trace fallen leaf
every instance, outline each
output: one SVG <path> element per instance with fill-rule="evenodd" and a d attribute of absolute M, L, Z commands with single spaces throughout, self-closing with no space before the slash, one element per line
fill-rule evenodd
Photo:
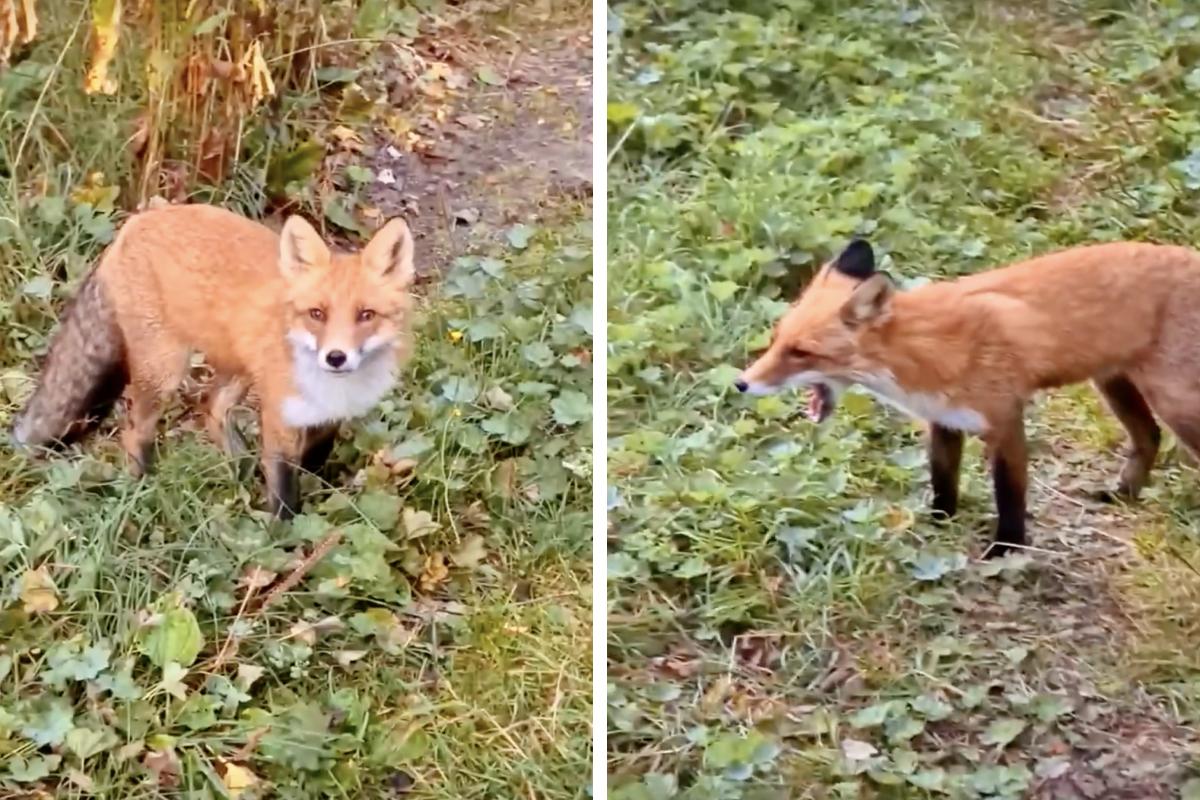
<path fill-rule="evenodd" d="M 379 183 L 387 185 L 392 185 L 396 183 L 396 178 L 393 171 L 389 168 L 385 168 L 380 171 L 376 177 L 376 179 Z"/>
<path fill-rule="evenodd" d="M 422 571 L 418 579 L 418 586 L 422 592 L 431 593 L 449 578 L 449 569 L 445 562 L 445 556 L 439 552 L 435 552 L 426 557 Z"/>
<path fill-rule="evenodd" d="M 841 749 L 844 755 L 848 760 L 855 761 L 859 761 L 868 759 L 876 755 L 878 751 L 876 747 L 869 743 L 858 740 L 846 738 L 841 741 Z"/>
<path fill-rule="evenodd" d="M 437 531 L 439 526 L 434 522 L 431 514 L 425 511 L 416 511 L 405 507 L 402 516 L 404 529 L 409 538 L 418 538 Z"/>
<path fill-rule="evenodd" d="M 501 411 L 510 411 L 514 406 L 513 398 L 499 386 L 493 386 L 484 393 L 484 399 L 491 407 Z"/>
<path fill-rule="evenodd" d="M 95 786 L 94 782 L 89 776 L 78 769 L 70 769 L 67 774 L 68 780 L 85 793 L 91 794 L 95 792 Z"/>
<path fill-rule="evenodd" d="M 486 557 L 486 551 L 483 537 L 477 534 L 473 534 L 465 538 L 462 544 L 452 557 L 453 563 L 459 567 L 470 567 L 476 565 Z"/>
<path fill-rule="evenodd" d="M 367 654 L 367 651 L 359 650 L 338 650 L 333 653 L 336 661 L 342 666 L 345 667 L 362 658 Z"/>
<path fill-rule="evenodd" d="M 257 565 L 248 565 L 242 574 L 239 583 L 247 588 L 256 590 L 264 588 L 272 584 L 277 579 L 277 573 L 271 571 Z"/>
<path fill-rule="evenodd" d="M 179 760 L 172 747 L 168 747 L 161 750 L 153 750 L 145 754 L 142 762 L 143 766 L 150 772 L 160 787 L 173 788 L 179 785 L 181 768 Z"/>
<path fill-rule="evenodd" d="M 19 596 L 23 604 L 24 610 L 29 613 L 47 613 L 56 609 L 59 605 L 59 599 L 56 586 L 45 565 L 35 569 L 26 571 L 21 577 L 20 582 Z"/>
<path fill-rule="evenodd" d="M 256 665 L 247 663 L 239 663 L 234 683 L 237 688 L 243 692 L 247 692 L 252 685 L 265 673 L 265 668 Z"/>
<path fill-rule="evenodd" d="M 233 763 L 218 762 L 224 765 L 224 773 L 221 780 L 229 792 L 230 797 L 236 800 L 248 789 L 258 784 L 259 780 L 258 776 L 247 768 Z"/>

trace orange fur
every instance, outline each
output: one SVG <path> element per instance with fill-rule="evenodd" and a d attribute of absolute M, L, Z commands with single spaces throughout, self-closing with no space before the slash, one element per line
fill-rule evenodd
<path fill-rule="evenodd" d="M 1013 488 L 1024 492 L 1024 435 L 1020 424 L 1024 406 L 1036 391 L 1093 379 L 1130 434 L 1134 450 L 1122 476 L 1120 492 L 1133 496 L 1143 486 L 1159 444 L 1154 412 L 1194 451 L 1200 451 L 1200 402 L 1195 387 L 1200 384 L 1200 253 L 1181 247 L 1125 242 L 1072 248 L 975 275 L 900 291 L 872 265 L 860 274 L 840 268 L 838 259 L 825 266 L 779 321 L 770 347 L 740 375 L 739 388 L 764 391 L 790 384 L 839 387 L 861 384 L 941 428 L 981 434 L 993 460 L 1007 452 Z"/>
<path fill-rule="evenodd" d="M 218 442 L 226 445 L 225 416 L 250 391 L 260 400 L 263 460 L 272 507 L 289 513 L 296 500 L 287 470 L 300 461 L 307 440 L 324 438 L 330 425 L 364 412 L 391 384 L 392 373 L 408 352 L 409 288 L 413 278 L 413 240 L 402 220 L 393 220 L 359 253 L 333 253 L 307 223 L 295 216 L 287 221 L 281 234 L 233 213 L 212 206 L 188 205 L 155 209 L 134 216 L 125 224 L 89 279 L 101 290 L 112 335 L 119 336 L 127 380 L 128 420 L 122 439 L 136 473 L 146 468 L 162 401 L 180 385 L 193 352 L 202 352 L 216 373 L 208 430 Z M 36 393 L 17 438 L 27 444 L 41 444 L 57 438 L 63 421 L 52 415 L 35 416 L 40 399 Z M 359 383 L 370 368 L 372 377 L 365 396 Z M 88 323 L 67 318 L 63 328 Z M 323 397 L 346 387 L 346 397 Z M 52 349 L 73 347 L 56 342 Z"/>

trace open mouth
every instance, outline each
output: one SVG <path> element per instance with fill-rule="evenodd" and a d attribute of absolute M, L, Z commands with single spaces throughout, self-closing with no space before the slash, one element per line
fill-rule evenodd
<path fill-rule="evenodd" d="M 810 392 L 807 416 L 813 423 L 822 423 L 831 415 L 834 409 L 836 400 L 833 390 L 829 385 L 822 383 L 814 383 L 810 388 Z"/>

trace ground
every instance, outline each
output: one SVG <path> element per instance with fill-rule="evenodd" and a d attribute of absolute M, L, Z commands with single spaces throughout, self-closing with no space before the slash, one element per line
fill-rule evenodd
<path fill-rule="evenodd" d="M 1121 432 L 1086 386 L 1041 397 L 1027 415 L 1032 451 L 1030 551 L 1002 563 L 981 561 L 993 505 L 977 442 L 968 449 L 964 515 L 947 529 L 930 522 L 924 452 L 918 428 L 863 396 L 848 396 L 829 425 L 817 430 L 798 413 L 803 397 L 741 398 L 727 388 L 796 287 L 852 234 L 867 235 L 902 282 L 966 273 L 1061 246 L 1121 238 L 1194 243 L 1197 18 L 1184 10 L 1115 3 L 921 5 L 805 3 L 805 14 L 765 1 L 738 11 L 621 2 L 610 17 L 609 137 L 621 144 L 610 177 L 610 357 L 609 768 L 615 797 L 862 798 L 958 797 L 1157 798 L 1196 796 L 1200 671 L 1192 651 L 1200 559 L 1194 516 L 1196 471 L 1174 448 L 1161 457 L 1154 485 L 1135 506 L 1100 505 L 1088 493 L 1112 484 L 1120 466 Z"/>
<path fill-rule="evenodd" d="M 577 6 L 530 4 L 439 6 L 353 57 L 364 87 L 414 85 L 354 119 L 315 119 L 311 98 L 284 98 L 307 112 L 301 132 L 319 135 L 326 156 L 306 190 L 337 241 L 356 244 L 386 214 L 405 212 L 417 234 L 421 268 L 415 355 L 400 390 L 364 421 L 344 427 L 327 475 L 305 477 L 306 513 L 286 527 L 267 521 L 253 464 L 227 462 L 191 423 L 190 393 L 166 415 L 156 475 L 138 482 L 127 476 L 110 429 L 64 456 L 34 461 L 7 451 L 0 464 L 0 796 L 578 798 L 587 793 L 591 756 L 591 238 L 586 14 Z M 22 238 L 4 231 L 7 336 L 1 351 L 7 416 L 18 409 L 51 322 L 81 270 L 120 221 L 120 214 L 84 203 L 69 182 L 97 152 L 62 154 L 41 145 L 42 130 L 17 113 L 4 137 L 16 141 L 27 123 L 45 180 L 39 194 L 5 176 L 5 217 L 26 220 Z M 105 101 L 74 95 L 73 76 L 48 73 L 46 113 L 54 120 Z M 52 61 L 70 31 L 42 8 L 44 33 L 24 64 Z M 439 206 L 479 212 L 449 236 Z M 130 123 L 114 101 L 87 123 Z M 110 180 L 121 180 L 120 161 L 104 165 Z M 252 206 L 233 189 L 231 205 Z"/>

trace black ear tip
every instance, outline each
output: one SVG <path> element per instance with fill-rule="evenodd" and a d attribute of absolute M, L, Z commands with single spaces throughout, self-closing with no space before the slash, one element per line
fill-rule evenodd
<path fill-rule="evenodd" d="M 835 268 L 840 272 L 854 278 L 865 279 L 875 272 L 875 259 L 873 249 L 868 240 L 857 238 L 852 240 L 838 256 L 834 263 Z"/>

